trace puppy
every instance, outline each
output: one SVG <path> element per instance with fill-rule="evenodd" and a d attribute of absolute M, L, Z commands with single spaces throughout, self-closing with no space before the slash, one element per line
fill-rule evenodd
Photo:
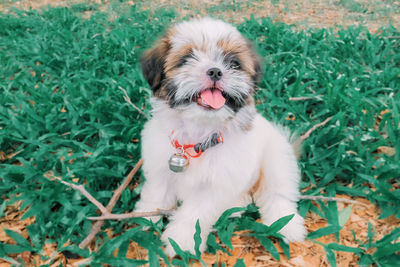
<path fill-rule="evenodd" d="M 302 241 L 306 233 L 303 218 L 297 213 L 297 202 L 299 198 L 298 186 L 300 179 L 299 170 L 293 149 L 284 132 L 256 112 L 253 96 L 256 85 L 261 76 L 260 62 L 250 43 L 231 25 L 221 21 L 209 18 L 203 18 L 181 23 L 173 27 L 158 42 L 155 47 L 147 51 L 142 58 L 142 68 L 144 76 L 154 93 L 151 102 L 153 108 L 152 117 L 146 124 L 142 133 L 142 145 L 143 169 L 146 180 L 142 190 L 141 197 L 136 206 L 136 211 L 149 211 L 174 208 L 179 200 L 182 202 L 170 219 L 162 238 L 166 245 L 166 253 L 170 256 L 175 254 L 168 240 L 170 238 L 176 241 L 182 249 L 194 253 L 194 237 L 196 221 L 200 222 L 202 243 L 199 250 L 204 251 L 207 237 L 213 225 L 224 211 L 232 207 L 245 206 L 254 200 L 259 209 L 264 224 L 269 225 L 283 216 L 294 214 L 293 218 L 281 231 L 288 241 Z"/>

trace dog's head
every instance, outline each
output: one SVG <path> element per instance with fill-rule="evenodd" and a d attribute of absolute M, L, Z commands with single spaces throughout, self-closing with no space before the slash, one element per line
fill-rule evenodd
<path fill-rule="evenodd" d="M 221 21 L 209 18 L 204 18 L 181 23 L 170 29 L 165 36 L 158 41 L 156 46 L 146 51 L 142 59 L 142 71 L 156 97 L 168 103 L 169 107 L 184 113 L 196 114 L 195 117 L 227 119 L 231 118 L 243 108 L 249 105 L 253 105 L 253 91 L 261 75 L 261 69 L 259 60 L 251 44 L 231 25 Z"/>

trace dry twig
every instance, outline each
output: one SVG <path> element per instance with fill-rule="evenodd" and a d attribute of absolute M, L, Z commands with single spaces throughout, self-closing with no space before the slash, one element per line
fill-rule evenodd
<path fill-rule="evenodd" d="M 129 103 L 132 107 L 145 117 L 148 119 L 150 118 L 139 108 L 134 104 L 132 102 L 126 90 L 120 86 L 117 87 L 122 91 L 123 91 L 124 95 L 124 97 L 125 101 Z"/>
<path fill-rule="evenodd" d="M 160 210 L 162 209 L 150 212 L 133 212 L 122 214 L 110 214 L 97 217 L 89 217 L 86 219 L 93 220 L 119 220 L 132 218 L 145 217 L 165 216 L 169 216 L 173 214 L 173 209 L 169 210 Z"/>
<path fill-rule="evenodd" d="M 78 185 L 67 182 L 61 179 L 63 178 L 56 176 L 51 172 L 47 172 L 44 176 L 49 179 L 53 180 L 57 180 L 63 184 L 68 186 L 69 187 L 73 188 L 73 189 L 78 191 L 83 195 L 91 202 L 97 207 L 98 207 L 100 211 L 104 214 L 109 214 L 108 210 L 85 189 L 83 185 Z"/>
<path fill-rule="evenodd" d="M 102 212 L 102 215 L 109 215 L 112 210 L 120 196 L 122 192 L 129 184 L 138 170 L 139 170 L 143 163 L 144 162 L 141 158 L 119 187 L 115 190 L 113 195 L 106 207 L 106 213 Z M 91 230 L 88 235 L 79 245 L 81 249 L 85 248 L 94 239 L 97 234 L 101 229 L 101 228 L 104 223 L 104 221 L 97 221 L 92 225 Z"/>
<path fill-rule="evenodd" d="M 290 96 L 289 101 L 300 101 L 313 99 L 317 100 L 321 100 L 322 95 L 318 95 L 318 96 L 300 97 L 291 97 Z"/>
<path fill-rule="evenodd" d="M 107 216 L 112 215 L 111 212 L 117 201 L 121 195 L 123 191 L 129 184 L 138 170 L 139 170 L 143 163 L 142 158 L 138 162 L 128 175 L 120 186 L 115 190 L 113 195 L 106 207 L 105 207 L 97 200 L 85 189 L 83 185 L 78 185 L 63 181 L 61 177 L 57 177 L 51 172 L 47 172 L 44 176 L 49 179 L 53 180 L 57 180 L 65 185 L 74 189 L 78 191 L 97 207 L 98 207 L 102 214 L 102 216 Z M 102 225 L 104 224 L 104 220 L 99 220 L 92 225 L 91 230 L 88 235 L 79 245 L 81 249 L 85 248 L 94 239 L 97 234 L 101 229 Z"/>
<path fill-rule="evenodd" d="M 311 128 L 304 134 L 300 137 L 300 140 L 303 141 L 307 139 L 313 131 L 314 131 L 318 128 L 323 126 L 329 122 L 332 118 L 333 117 L 329 117 L 322 122 L 315 125 Z"/>

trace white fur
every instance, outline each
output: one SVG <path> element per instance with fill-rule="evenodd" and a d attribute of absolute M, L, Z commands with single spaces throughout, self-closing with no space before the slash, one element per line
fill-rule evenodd
<path fill-rule="evenodd" d="M 180 49 L 188 43 L 203 44 L 205 40 L 210 41 L 208 40 L 231 39 L 242 39 L 240 32 L 236 28 L 229 24 L 222 21 L 210 18 L 203 18 L 201 19 L 197 19 L 180 23 L 174 27 L 175 33 L 171 38 L 173 45 L 173 49 Z M 213 43 L 206 42 L 208 52 L 216 49 Z"/>
<path fill-rule="evenodd" d="M 172 216 L 161 238 L 166 244 L 166 253 L 171 256 L 175 254 L 167 238 L 175 240 L 183 250 L 188 250 L 194 253 L 194 237 L 196 220 L 200 221 L 202 243 L 200 249 L 204 251 L 207 237 L 216 221 L 225 210 L 240 205 L 247 205 L 251 199 L 248 194 L 261 175 L 261 185 L 253 196 L 255 202 L 259 207 L 263 222 L 268 225 L 286 215 L 295 214 L 294 218 L 280 232 L 290 241 L 303 241 L 305 234 L 303 218 L 297 213 L 297 202 L 299 198 L 298 184 L 301 178 L 294 152 L 284 133 L 278 127 L 257 114 L 254 105 L 250 103 L 235 112 L 226 105 L 218 110 L 207 110 L 195 103 L 171 108 L 165 100 L 152 98 L 153 116 L 146 124 L 142 133 L 142 145 L 143 169 L 146 180 L 142 190 L 141 198 L 135 209 L 139 211 L 152 211 L 158 209 L 169 209 L 176 206 L 178 200 L 183 202 Z M 232 38 L 244 40 L 236 29 L 228 24 L 210 19 L 204 19 L 180 24 L 174 28 L 175 34 L 171 36 L 172 49 L 179 49 L 188 42 L 205 43 L 209 46 L 205 52 L 194 51 L 196 58 L 179 69 L 174 79 L 177 90 L 177 98 L 193 94 L 205 88 L 204 81 L 205 72 L 208 68 L 217 66 L 224 71 L 222 83 L 223 90 L 239 91 L 248 95 L 254 85 L 246 73 L 225 69 L 215 44 L 219 38 Z M 204 141 L 216 132 L 222 133 L 224 142 L 208 149 L 198 158 L 191 158 L 187 170 L 181 173 L 174 173 L 169 168 L 169 159 L 177 150 L 171 145 L 171 139 L 176 139 L 182 144 L 194 144 Z"/>

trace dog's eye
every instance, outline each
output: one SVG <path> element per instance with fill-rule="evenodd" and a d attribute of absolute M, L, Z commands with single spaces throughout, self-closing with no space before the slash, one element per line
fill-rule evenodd
<path fill-rule="evenodd" d="M 235 59 L 234 59 L 230 61 L 229 67 L 232 69 L 240 69 L 241 66 L 239 61 Z"/>
<path fill-rule="evenodd" d="M 175 67 L 177 68 L 181 67 L 186 64 L 189 59 L 194 58 L 192 51 L 188 52 L 187 54 L 180 58 L 178 62 Z"/>

